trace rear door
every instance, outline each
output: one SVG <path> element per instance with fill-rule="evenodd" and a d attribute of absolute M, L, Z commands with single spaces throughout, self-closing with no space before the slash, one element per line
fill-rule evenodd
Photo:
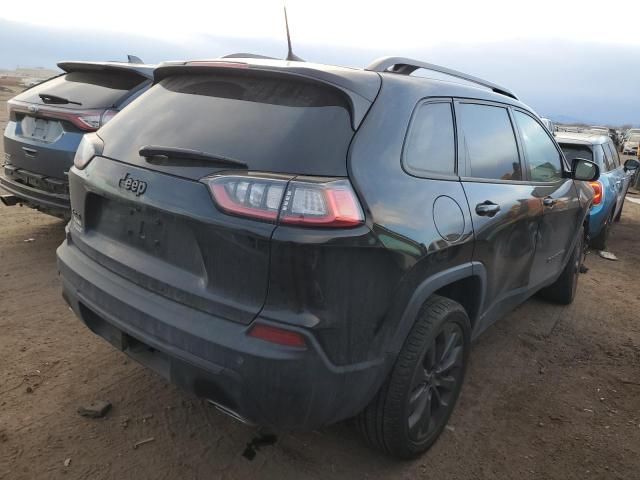
<path fill-rule="evenodd" d="M 548 132 L 534 116 L 522 110 L 514 110 L 514 116 L 523 148 L 526 168 L 526 175 L 534 189 L 534 197 L 542 199 L 543 212 L 538 229 L 535 257 L 531 273 L 531 287 L 536 288 L 553 277 L 561 271 L 570 252 L 581 220 L 580 215 L 582 211 L 573 180 L 564 176 L 563 172 L 569 168 L 564 163 L 563 155 Z"/>
<path fill-rule="evenodd" d="M 522 153 L 518 146 L 510 109 L 500 104 L 481 103 L 459 100 L 456 104 L 456 117 L 458 128 L 460 175 L 469 204 L 475 237 L 474 260 L 485 265 L 487 276 L 486 294 L 484 303 L 485 317 L 481 329 L 498 316 L 519 303 L 527 296 L 536 245 L 536 234 L 542 210 L 542 198 L 536 194 L 536 186 L 530 185 L 523 173 Z"/>
<path fill-rule="evenodd" d="M 611 172 L 614 188 L 616 189 L 617 195 L 616 209 L 614 215 L 618 214 L 622 207 L 622 204 L 630 182 L 631 175 L 624 171 L 624 167 L 621 163 L 618 153 L 612 141 L 611 140 L 603 145 L 606 152 L 611 160 L 612 168 Z"/>

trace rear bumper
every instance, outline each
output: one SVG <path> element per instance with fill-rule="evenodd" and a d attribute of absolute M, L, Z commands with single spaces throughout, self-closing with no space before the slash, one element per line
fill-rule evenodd
<path fill-rule="evenodd" d="M 278 429 L 295 429 L 308 430 L 349 418 L 364 408 L 382 383 L 386 369 L 384 359 L 343 366 L 335 366 L 330 362 L 311 332 L 296 328 L 307 339 L 307 349 L 280 346 L 247 336 L 248 326 L 214 317 L 148 291 L 102 267 L 81 252 L 67 234 L 67 240 L 57 249 L 58 267 L 63 285 L 63 296 L 81 320 L 94 332 L 141 363 L 161 374 L 172 382 L 233 412 L 237 416 L 249 422 Z M 258 317 L 255 322 L 270 323 Z"/>
<path fill-rule="evenodd" d="M 69 216 L 70 204 L 69 195 L 55 194 L 19 183 L 11 180 L 0 174 L 0 190 L 4 190 L 9 193 L 14 195 L 20 199 L 30 207 L 60 216 Z"/>

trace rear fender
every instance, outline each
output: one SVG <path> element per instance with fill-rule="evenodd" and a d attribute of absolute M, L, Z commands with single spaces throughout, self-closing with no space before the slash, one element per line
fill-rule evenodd
<path fill-rule="evenodd" d="M 395 359 L 402 347 L 410 331 L 414 324 L 419 311 L 423 304 L 437 291 L 457 281 L 472 277 L 478 277 L 481 291 L 473 294 L 479 295 L 477 312 L 469 317 L 473 326 L 478 325 L 477 318 L 482 316 L 486 285 L 486 271 L 484 265 L 478 262 L 469 262 L 442 271 L 429 277 L 417 286 L 402 314 L 401 318 L 391 340 L 388 345 L 388 353 Z"/>

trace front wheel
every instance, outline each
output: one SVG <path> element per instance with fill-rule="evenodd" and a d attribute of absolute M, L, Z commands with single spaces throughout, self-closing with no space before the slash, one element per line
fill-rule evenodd
<path fill-rule="evenodd" d="M 394 367 L 384 385 L 368 407 L 360 414 L 357 420 L 361 433 L 369 444 L 395 457 L 406 459 L 417 457 L 430 448 L 440 435 L 452 413 L 462 386 L 470 347 L 470 323 L 467 313 L 460 304 L 447 298 L 434 295 L 422 307 L 416 321 L 399 354 Z"/>

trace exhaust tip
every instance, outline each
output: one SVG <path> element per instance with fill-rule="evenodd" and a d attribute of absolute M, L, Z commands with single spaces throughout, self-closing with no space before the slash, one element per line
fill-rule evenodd
<path fill-rule="evenodd" d="M 220 404 L 217 402 L 210 399 L 205 400 L 212 405 L 218 410 L 223 413 L 248 426 L 256 426 L 253 423 L 233 410 Z"/>
<path fill-rule="evenodd" d="M 20 199 L 14 195 L 10 194 L 5 194 L 7 195 L 0 195 L 0 201 L 6 206 L 11 207 L 9 206 L 14 206 L 20 202 Z"/>

